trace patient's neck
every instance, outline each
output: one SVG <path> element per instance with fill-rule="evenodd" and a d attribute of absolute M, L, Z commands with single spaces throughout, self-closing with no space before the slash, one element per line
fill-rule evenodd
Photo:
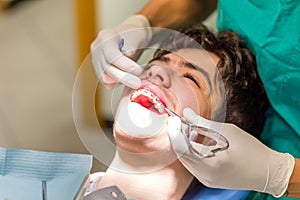
<path fill-rule="evenodd" d="M 181 199 L 181 198 L 192 181 L 193 177 L 183 166 L 178 160 L 174 159 L 176 155 L 170 155 L 169 151 L 167 159 L 167 154 L 161 152 L 156 161 L 154 160 L 157 155 L 147 155 L 141 156 L 129 155 L 124 152 L 117 150 L 114 160 L 107 170 L 105 175 L 97 187 L 101 188 L 113 185 L 117 186 L 124 192 L 126 196 L 136 199 L 148 200 L 158 199 L 162 200 L 164 199 L 168 200 L 173 199 Z M 159 159 L 161 164 L 157 164 Z"/>

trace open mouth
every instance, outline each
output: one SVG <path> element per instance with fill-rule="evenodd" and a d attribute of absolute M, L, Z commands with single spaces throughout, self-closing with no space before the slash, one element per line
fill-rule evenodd
<path fill-rule="evenodd" d="M 147 89 L 143 89 L 140 89 L 133 92 L 130 98 L 131 102 L 134 102 L 139 104 L 147 109 L 157 113 L 161 114 L 164 112 L 164 108 L 166 107 L 165 103 L 162 102 L 157 96 Z"/>

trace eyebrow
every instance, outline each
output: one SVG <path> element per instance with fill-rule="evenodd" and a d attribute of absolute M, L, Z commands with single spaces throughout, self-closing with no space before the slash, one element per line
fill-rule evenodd
<path fill-rule="evenodd" d="M 207 84 L 208 83 L 210 91 L 212 91 L 212 87 L 211 80 L 209 78 L 209 73 L 202 68 L 189 62 L 185 61 L 180 61 L 179 64 L 179 66 L 194 70 L 198 71 L 203 75 L 206 80 Z M 171 60 L 171 59 L 166 56 L 159 56 L 161 57 L 157 57 L 151 60 L 150 62 L 157 60 L 160 61 L 167 63 L 165 64 L 170 64 Z"/>

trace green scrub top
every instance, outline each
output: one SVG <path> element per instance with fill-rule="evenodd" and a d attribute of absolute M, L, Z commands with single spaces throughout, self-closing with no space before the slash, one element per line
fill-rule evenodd
<path fill-rule="evenodd" d="M 256 56 L 259 74 L 264 84 L 271 106 L 266 114 L 267 118 L 265 126 L 261 136 L 261 141 L 273 149 L 282 152 L 288 152 L 294 156 L 300 158 L 300 2 L 295 0 L 219 0 L 218 11 L 218 20 L 217 22 L 218 30 L 231 30 L 239 33 L 246 43 Z M 247 199 L 276 199 L 270 195 L 251 192 Z M 283 197 L 279 199 L 293 199 Z"/>

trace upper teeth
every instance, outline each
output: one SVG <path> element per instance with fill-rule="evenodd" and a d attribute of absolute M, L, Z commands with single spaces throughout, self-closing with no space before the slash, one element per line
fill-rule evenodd
<path fill-rule="evenodd" d="M 141 89 L 136 91 L 131 95 L 131 101 L 132 101 L 136 98 L 141 95 L 145 96 L 152 100 L 153 103 L 156 109 L 161 113 L 164 111 L 164 107 L 162 103 L 161 103 L 159 98 L 151 92 L 149 90 L 145 89 Z"/>

